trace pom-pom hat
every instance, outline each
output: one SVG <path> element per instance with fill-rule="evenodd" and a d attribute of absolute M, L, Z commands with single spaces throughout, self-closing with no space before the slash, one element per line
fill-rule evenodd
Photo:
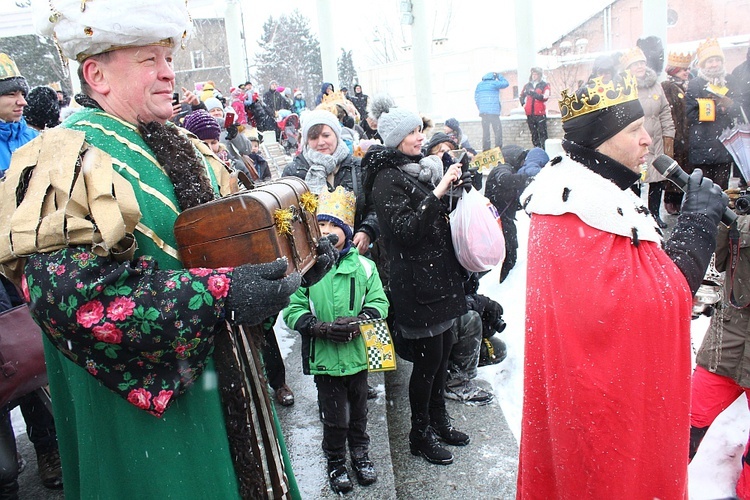
<path fill-rule="evenodd" d="M 81 62 L 90 56 L 122 48 L 152 45 L 160 45 L 172 47 L 183 44 L 192 32 L 192 20 L 188 12 L 185 0 L 87 0 L 37 0 L 34 4 L 34 22 L 36 30 L 41 34 L 55 40 L 64 56 Z"/>
<path fill-rule="evenodd" d="M 422 127 L 422 119 L 418 114 L 399 107 L 391 107 L 388 111 L 381 114 L 378 120 L 378 131 L 382 138 L 385 146 L 395 148 L 414 130 Z"/>

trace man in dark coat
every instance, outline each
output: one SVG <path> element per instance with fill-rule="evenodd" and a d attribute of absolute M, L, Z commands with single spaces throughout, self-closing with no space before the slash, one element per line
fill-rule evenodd
<path fill-rule="evenodd" d="M 369 96 L 365 94 L 363 94 L 361 85 L 357 84 L 354 87 L 354 92 L 352 96 L 347 94 L 346 98 L 352 102 L 357 110 L 359 114 L 360 119 L 360 123 L 366 120 L 367 114 L 367 108 Z"/>
<path fill-rule="evenodd" d="M 278 85 L 276 81 L 270 81 L 269 88 L 263 95 L 264 103 L 276 113 L 277 112 L 282 109 L 290 109 L 290 104 L 278 90 Z"/>

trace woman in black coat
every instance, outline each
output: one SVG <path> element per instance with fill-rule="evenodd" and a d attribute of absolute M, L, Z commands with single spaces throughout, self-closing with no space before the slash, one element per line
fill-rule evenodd
<path fill-rule="evenodd" d="M 378 237 L 380 232 L 374 207 L 367 201 L 363 187 L 363 174 L 359 158 L 354 158 L 341 138 L 341 127 L 335 115 L 326 110 L 315 110 L 305 114 L 302 122 L 303 144 L 302 152 L 294 158 L 293 162 L 285 167 L 282 176 L 295 176 L 306 181 L 312 193 L 318 194 L 325 188 L 331 191 L 340 185 L 356 195 L 355 219 L 353 242 L 361 254 L 365 254 L 371 245 Z"/>
<path fill-rule="evenodd" d="M 414 363 L 409 386 L 412 427 L 409 437 L 411 452 L 437 464 L 452 464 L 453 455 L 438 444 L 437 438 L 450 445 L 467 445 L 470 437 L 453 428 L 445 407 L 444 391 L 447 361 L 453 341 L 450 329 L 456 319 L 467 312 L 463 289 L 463 271 L 455 256 L 448 219 L 447 191 L 461 178 L 460 164 L 454 164 L 443 174 L 443 162 L 436 156 L 423 157 L 420 150 L 425 136 L 421 133 L 422 121 L 417 114 L 386 105 L 383 110 L 373 103 L 373 108 L 378 115 L 378 127 L 386 147 L 371 147 L 363 161 L 366 179 L 365 186 L 374 203 L 390 262 L 391 276 L 390 280 L 391 302 L 396 328 L 413 347 Z"/>

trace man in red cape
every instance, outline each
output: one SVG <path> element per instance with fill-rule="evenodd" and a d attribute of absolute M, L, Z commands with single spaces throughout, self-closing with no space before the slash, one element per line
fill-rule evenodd
<path fill-rule="evenodd" d="M 717 228 L 727 200 L 721 189 L 697 169 L 690 177 L 681 213 L 671 238 L 662 249 L 661 233 L 644 203 L 629 189 L 638 179 L 651 140 L 643 126 L 644 120 L 634 78 L 626 73 L 609 82 L 593 80 L 573 94 L 564 93 L 560 104 L 563 120 L 565 157 L 554 158 L 520 197 L 531 218 L 528 254 L 524 403 L 518 481 L 518 499 L 576 498 L 685 499 L 687 495 L 690 383 L 690 326 L 692 295 L 699 286 L 716 243 Z"/>

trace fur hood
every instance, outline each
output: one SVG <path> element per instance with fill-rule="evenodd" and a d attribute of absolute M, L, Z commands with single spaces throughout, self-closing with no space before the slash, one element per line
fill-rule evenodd
<path fill-rule="evenodd" d="M 645 74 L 643 78 L 637 78 L 637 86 L 639 90 L 648 89 L 654 86 L 657 82 L 658 74 L 652 69 L 647 66 Z"/>

